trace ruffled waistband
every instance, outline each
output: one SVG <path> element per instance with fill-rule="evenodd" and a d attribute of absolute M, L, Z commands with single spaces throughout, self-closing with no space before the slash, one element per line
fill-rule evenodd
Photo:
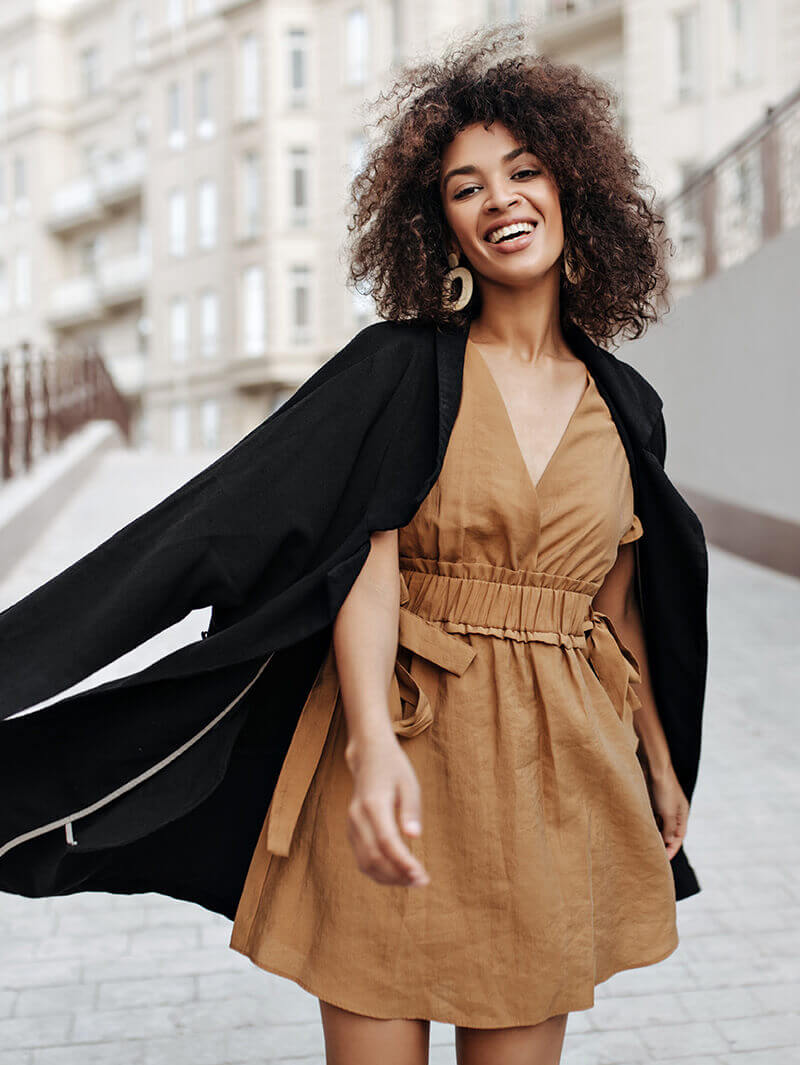
<path fill-rule="evenodd" d="M 523 641 L 536 641 L 570 647 L 586 647 L 586 633 L 593 627 L 589 608 L 598 585 L 589 582 L 537 571 L 517 570 L 477 563 L 449 563 L 400 557 L 400 568 L 407 608 L 431 622 L 442 623 L 447 632 L 486 634 Z"/>

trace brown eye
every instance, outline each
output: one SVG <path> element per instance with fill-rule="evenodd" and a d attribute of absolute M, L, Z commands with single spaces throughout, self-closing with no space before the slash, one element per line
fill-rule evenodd
<path fill-rule="evenodd" d="M 540 175 L 543 171 L 536 169 L 530 168 L 526 168 L 517 172 L 512 176 L 517 177 L 527 174 L 531 174 L 535 176 Z M 479 186 L 472 185 L 474 186 L 468 186 L 461 190 L 453 196 L 453 199 L 458 200 L 462 198 L 473 189 Z"/>

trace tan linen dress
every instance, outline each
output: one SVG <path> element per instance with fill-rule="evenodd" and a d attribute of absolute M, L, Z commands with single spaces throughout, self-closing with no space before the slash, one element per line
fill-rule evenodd
<path fill-rule="evenodd" d="M 618 545 L 641 536 L 626 455 L 613 420 L 588 370 L 584 392 L 545 471 L 534 486 L 497 383 L 477 346 L 467 342 L 461 402 L 439 478 L 408 525 L 399 530 L 401 597 L 398 653 L 392 683 L 392 724 L 417 774 L 422 793 L 422 836 L 404 838 L 432 878 L 423 888 L 380 884 L 358 869 L 345 828 L 353 781 L 343 756 L 347 733 L 332 644 L 303 709 L 251 861 L 229 944 L 266 970 L 288 977 L 315 995 L 348 1010 L 380 1018 L 425 1018 L 479 1029 L 525 1025 L 594 1005 L 594 986 L 620 970 L 656 963 L 678 945 L 674 882 L 636 751 L 633 713 L 641 704 L 630 682 L 640 680 L 637 660 L 591 601 L 617 557 Z"/>

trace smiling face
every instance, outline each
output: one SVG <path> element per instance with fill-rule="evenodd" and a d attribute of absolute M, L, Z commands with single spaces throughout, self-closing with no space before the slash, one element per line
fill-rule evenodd
<path fill-rule="evenodd" d="M 448 227 L 448 251 L 463 252 L 475 275 L 477 284 L 495 284 L 523 288 L 540 284 L 545 275 L 553 275 L 558 281 L 564 237 L 558 189 L 542 162 L 522 145 L 500 121 L 496 120 L 487 129 L 479 123 L 468 126 L 457 134 L 442 154 L 439 187 Z M 489 231 L 514 220 L 523 220 L 534 225 L 533 231 L 496 243 L 487 241 Z"/>

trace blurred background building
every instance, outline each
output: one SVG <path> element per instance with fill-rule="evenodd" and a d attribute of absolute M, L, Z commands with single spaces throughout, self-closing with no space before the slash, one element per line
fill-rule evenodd
<path fill-rule="evenodd" d="M 330 0 L 324 3 L 282 3 L 268 0 L 5 0 L 0 8 L 0 327 L 3 345 L 96 342 L 120 390 L 134 402 L 134 439 L 167 449 L 230 445 L 252 428 L 359 328 L 373 318 L 369 299 L 345 287 L 342 254 L 348 181 L 366 146 L 361 102 L 376 95 L 397 62 L 434 47 L 452 31 L 483 21 L 529 14 L 538 20 L 536 48 L 558 60 L 578 62 L 612 82 L 621 97 L 618 117 L 661 197 L 675 192 L 796 85 L 800 68 L 800 0 L 600 0 L 490 1 L 455 5 L 447 0 Z M 681 235 L 691 243 L 697 218 L 686 208 Z"/>
<path fill-rule="evenodd" d="M 227 448 L 252 429 L 375 314 L 370 299 L 344 284 L 348 185 L 367 148 L 368 114 L 363 106 L 385 87 L 397 65 L 441 48 L 450 37 L 483 23 L 530 16 L 535 51 L 582 66 L 608 80 L 618 94 L 617 120 L 641 161 L 678 252 L 670 262 L 674 296 L 681 298 L 749 258 L 800 221 L 800 0 L 487 0 L 457 4 L 443 0 L 333 0 L 285 3 L 274 0 L 4 0 L 0 8 L 0 359 L 20 349 L 55 353 L 96 348 L 130 411 L 130 440 L 166 452 Z M 792 520 L 800 522 L 800 502 L 779 462 L 762 477 L 759 459 L 786 453 L 781 405 L 758 416 L 748 462 L 697 464 L 704 413 L 716 399 L 721 367 L 706 354 L 675 360 L 711 320 L 742 336 L 734 311 L 753 296 L 755 282 L 745 279 L 719 297 L 714 320 L 699 309 L 691 335 L 660 328 L 626 351 L 664 392 L 673 433 L 672 472 L 709 516 L 715 499 L 731 499 Z M 769 372 L 774 378 L 797 373 L 784 354 Z M 727 399 L 746 417 L 751 388 Z M 790 300 L 775 344 L 789 344 Z M 791 259 L 776 264 L 777 278 L 797 275 Z M 777 287 L 758 267 L 763 297 Z M 737 373 L 746 374 L 753 354 L 741 351 Z M 698 357 L 711 374 L 701 386 Z M 794 396 L 793 377 L 782 394 Z"/>

